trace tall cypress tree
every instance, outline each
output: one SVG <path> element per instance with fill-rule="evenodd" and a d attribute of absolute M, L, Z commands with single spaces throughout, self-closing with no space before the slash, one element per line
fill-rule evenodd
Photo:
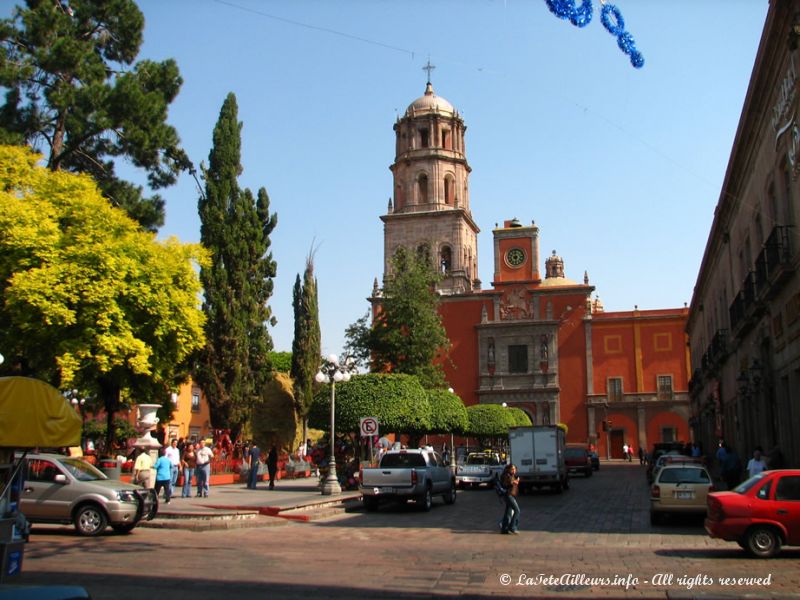
<path fill-rule="evenodd" d="M 295 409 L 303 424 L 303 441 L 307 440 L 308 416 L 314 398 L 314 377 L 320 365 L 321 353 L 321 338 L 318 309 L 317 283 L 313 271 L 313 252 L 308 255 L 302 284 L 298 273 L 293 292 L 293 303 L 295 323 L 292 356 L 291 374 L 294 384 Z"/>
<path fill-rule="evenodd" d="M 235 438 L 249 419 L 252 408 L 259 399 L 271 374 L 269 354 L 273 346 L 267 326 L 275 323 L 267 302 L 272 294 L 276 265 L 269 250 L 270 235 L 277 223 L 277 215 L 269 213 L 269 197 L 262 187 L 255 199 L 249 189 L 240 189 L 237 178 L 241 173 L 241 127 L 235 94 L 230 93 L 224 101 L 213 135 L 213 147 L 209 156 L 209 167 L 204 170 L 205 195 L 200 198 L 201 241 L 211 254 L 210 265 L 202 269 L 200 275 L 205 294 L 203 309 L 207 317 L 206 331 L 207 343 L 201 353 L 196 376 L 203 388 L 209 402 L 212 424 L 218 428 L 230 428 Z"/>

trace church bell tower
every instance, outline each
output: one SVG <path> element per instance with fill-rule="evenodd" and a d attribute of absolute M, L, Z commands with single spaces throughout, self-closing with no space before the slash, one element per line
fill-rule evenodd
<path fill-rule="evenodd" d="M 460 115 L 448 101 L 435 94 L 430 79 L 430 70 L 435 68 L 428 63 L 428 79 L 424 94 L 409 105 L 403 116 L 398 118 L 394 126 L 396 134 L 396 157 L 390 168 L 393 175 L 393 197 L 389 200 L 387 213 L 381 217 L 384 224 L 384 275 L 390 274 L 392 258 L 400 247 L 413 251 L 427 250 L 444 277 L 436 289 L 443 295 L 468 293 L 480 288 L 477 265 L 477 235 L 479 230 L 472 218 L 469 206 L 469 188 L 468 177 L 471 170 L 466 160 L 464 136 L 466 127 Z"/>

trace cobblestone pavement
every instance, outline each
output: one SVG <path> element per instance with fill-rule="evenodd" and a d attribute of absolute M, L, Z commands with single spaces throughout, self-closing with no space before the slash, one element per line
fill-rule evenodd
<path fill-rule="evenodd" d="M 460 491 L 455 506 L 445 506 L 439 498 L 430 513 L 418 512 L 412 504 L 382 506 L 378 513 L 365 513 L 360 509 L 312 522 L 283 521 L 283 526 L 197 532 L 182 530 L 138 528 L 130 535 L 103 535 L 94 539 L 78 538 L 69 527 L 36 527 L 27 548 L 20 583 L 59 583 L 85 586 L 96 600 L 121 600 L 156 594 L 158 598 L 174 600 L 213 598 L 424 598 L 428 597 L 669 598 L 800 598 L 800 549 L 786 549 L 773 560 L 750 559 L 737 545 L 707 538 L 700 519 L 676 520 L 654 528 L 649 524 L 648 497 L 643 468 L 636 463 L 605 463 L 592 478 L 575 477 L 565 494 L 540 493 L 521 497 L 521 534 L 500 536 L 497 524 L 503 508 L 492 489 Z M 719 578 L 751 578 L 727 583 Z"/>

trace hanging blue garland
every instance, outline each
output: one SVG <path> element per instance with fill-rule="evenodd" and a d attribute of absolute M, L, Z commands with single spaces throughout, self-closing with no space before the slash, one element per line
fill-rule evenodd
<path fill-rule="evenodd" d="M 574 25 L 578 27 L 583 27 L 587 25 L 591 22 L 593 11 L 591 0 L 581 0 L 581 7 L 575 7 L 575 0 L 545 0 L 551 12 L 561 19 L 568 20 Z"/>
<path fill-rule="evenodd" d="M 625 31 L 625 24 L 621 12 L 618 7 L 606 3 L 601 10 L 601 22 L 608 32 L 617 38 L 618 47 L 626 54 L 630 56 L 631 64 L 636 68 L 641 68 L 644 64 L 644 57 L 637 49 L 632 35 Z"/>
<path fill-rule="evenodd" d="M 630 56 L 631 64 L 636 68 L 641 68 L 644 64 L 644 57 L 637 49 L 632 35 L 625 30 L 625 24 L 621 12 L 618 7 L 608 4 L 601 0 L 602 7 L 601 12 L 601 20 L 607 31 L 617 38 L 618 47 L 626 54 Z M 577 27 L 584 27 L 590 23 L 593 15 L 593 9 L 591 0 L 581 0 L 581 5 L 577 8 L 574 0 L 544 0 L 551 12 L 561 19 L 568 20 Z"/>

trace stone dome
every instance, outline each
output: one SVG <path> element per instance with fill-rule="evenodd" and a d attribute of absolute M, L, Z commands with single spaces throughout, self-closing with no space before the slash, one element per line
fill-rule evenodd
<path fill-rule="evenodd" d="M 455 114 L 455 110 L 452 104 L 445 99 L 436 95 L 433 90 L 432 84 L 428 81 L 424 95 L 413 101 L 408 107 L 404 116 L 415 116 L 429 112 L 449 114 Z"/>

